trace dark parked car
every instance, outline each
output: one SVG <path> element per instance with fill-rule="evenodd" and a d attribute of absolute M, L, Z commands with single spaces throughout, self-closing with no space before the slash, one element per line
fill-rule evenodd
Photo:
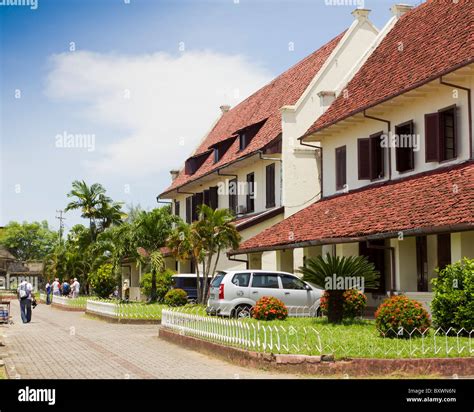
<path fill-rule="evenodd" d="M 177 274 L 173 276 L 174 284 L 174 288 L 178 288 L 182 289 L 186 292 L 188 296 L 188 300 L 193 301 L 197 300 L 197 283 L 196 274 Z M 208 287 L 211 279 L 209 277 L 208 282 Z M 202 275 L 201 278 L 202 280 Z"/>

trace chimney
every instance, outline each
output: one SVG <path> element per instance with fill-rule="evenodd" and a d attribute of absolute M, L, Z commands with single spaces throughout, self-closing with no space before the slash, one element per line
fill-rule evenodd
<path fill-rule="evenodd" d="M 221 106 L 220 107 L 220 108 L 223 114 L 229 111 L 231 107 L 230 105 L 223 105 Z"/>
<path fill-rule="evenodd" d="M 174 181 L 177 177 L 179 174 L 179 170 L 171 170 L 170 173 L 172 181 Z"/>
<path fill-rule="evenodd" d="M 392 6 L 390 10 L 391 10 L 392 14 L 398 18 L 402 16 L 404 14 L 409 11 L 413 8 L 413 6 L 405 4 L 396 4 Z"/>
<path fill-rule="evenodd" d="M 351 13 L 354 17 L 356 19 L 360 21 L 368 19 L 367 18 L 371 11 L 370 9 L 357 8 Z"/>

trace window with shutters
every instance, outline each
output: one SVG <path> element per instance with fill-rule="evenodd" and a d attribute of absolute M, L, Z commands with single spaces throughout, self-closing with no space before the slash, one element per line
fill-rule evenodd
<path fill-rule="evenodd" d="M 235 214 L 237 214 L 238 198 L 238 183 L 237 179 L 233 179 L 229 181 L 229 185 L 228 189 L 229 193 L 229 210 L 233 212 Z"/>
<path fill-rule="evenodd" d="M 456 139 L 457 131 L 457 110 L 455 105 L 440 110 L 436 113 L 425 114 L 425 162 L 440 162 L 450 160 L 456 158 L 457 154 L 457 143 Z"/>
<path fill-rule="evenodd" d="M 451 264 L 451 241 L 450 234 L 448 233 L 446 234 L 441 234 L 437 235 L 437 246 L 438 264 L 439 270 L 444 269 L 447 265 Z"/>
<path fill-rule="evenodd" d="M 214 187 L 210 187 L 209 192 L 209 206 L 214 210 L 218 209 L 218 187 L 216 186 L 212 186 Z"/>
<path fill-rule="evenodd" d="M 372 135 L 368 138 L 364 138 L 358 139 L 358 176 L 359 180 L 376 180 L 384 177 L 384 164 L 385 150 L 382 146 L 382 132 Z"/>
<path fill-rule="evenodd" d="M 267 166 L 266 167 L 266 206 L 267 208 L 274 207 L 275 205 L 275 165 L 274 163 Z"/>
<path fill-rule="evenodd" d="M 342 146 L 335 149 L 336 178 L 336 190 L 340 190 L 344 188 L 347 182 L 346 167 L 346 146 Z"/>
<path fill-rule="evenodd" d="M 180 216 L 180 201 L 175 201 L 174 206 L 174 213 L 176 216 Z"/>
<path fill-rule="evenodd" d="M 247 213 L 254 212 L 255 208 L 254 192 L 255 178 L 254 173 L 249 173 L 251 174 L 247 174 L 247 184 L 246 205 L 246 209 Z"/>
<path fill-rule="evenodd" d="M 188 224 L 192 222 L 192 202 L 193 196 L 190 196 L 186 198 L 186 221 Z"/>
<path fill-rule="evenodd" d="M 405 123 L 395 126 L 395 132 L 398 137 L 397 146 L 395 150 L 396 160 L 396 170 L 400 173 L 408 171 L 414 170 L 414 129 L 413 120 Z"/>
<path fill-rule="evenodd" d="M 204 198 L 203 192 L 199 192 L 201 193 L 195 193 L 192 197 L 192 221 L 195 221 L 199 219 L 199 207 L 203 204 Z"/>

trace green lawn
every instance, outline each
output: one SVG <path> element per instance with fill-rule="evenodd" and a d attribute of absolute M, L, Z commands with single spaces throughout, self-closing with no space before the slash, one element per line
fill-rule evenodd
<path fill-rule="evenodd" d="M 332 325 L 328 323 L 326 318 L 288 318 L 283 321 L 257 321 L 253 319 L 219 321 L 220 318 L 204 316 L 205 322 L 191 322 L 185 333 L 191 335 L 229 345 L 269 353 L 280 353 L 318 355 L 334 355 L 336 359 L 353 358 L 419 358 L 442 357 L 468 357 L 474 355 L 474 347 L 468 337 L 445 336 L 431 331 L 423 337 L 403 338 L 382 338 L 376 330 L 375 322 L 370 320 L 361 320 L 339 325 Z M 223 338 L 218 336 L 227 336 Z"/>

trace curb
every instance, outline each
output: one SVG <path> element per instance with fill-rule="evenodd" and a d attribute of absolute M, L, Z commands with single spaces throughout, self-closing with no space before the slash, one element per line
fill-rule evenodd
<path fill-rule="evenodd" d="M 86 310 L 85 314 L 90 317 L 99 318 L 106 321 L 110 323 L 127 324 L 150 324 L 161 325 L 161 319 L 144 319 L 120 318 L 113 316 L 106 315 L 104 314 Z"/>
<path fill-rule="evenodd" d="M 85 308 L 75 307 L 71 307 L 63 305 L 52 303 L 50 305 L 46 305 L 53 307 L 53 308 L 65 311 L 82 312 L 86 311 L 85 310 Z"/>
<path fill-rule="evenodd" d="M 357 358 L 335 361 L 332 356 L 287 355 L 255 352 L 227 346 L 176 333 L 161 326 L 159 332 L 159 337 L 169 342 L 219 358 L 240 366 L 268 369 L 286 373 L 330 376 L 347 374 L 354 377 L 387 376 L 398 374 L 409 376 L 431 375 L 448 376 L 452 375 L 465 376 L 474 376 L 474 358 L 431 358 L 409 359 L 385 359 Z"/>

